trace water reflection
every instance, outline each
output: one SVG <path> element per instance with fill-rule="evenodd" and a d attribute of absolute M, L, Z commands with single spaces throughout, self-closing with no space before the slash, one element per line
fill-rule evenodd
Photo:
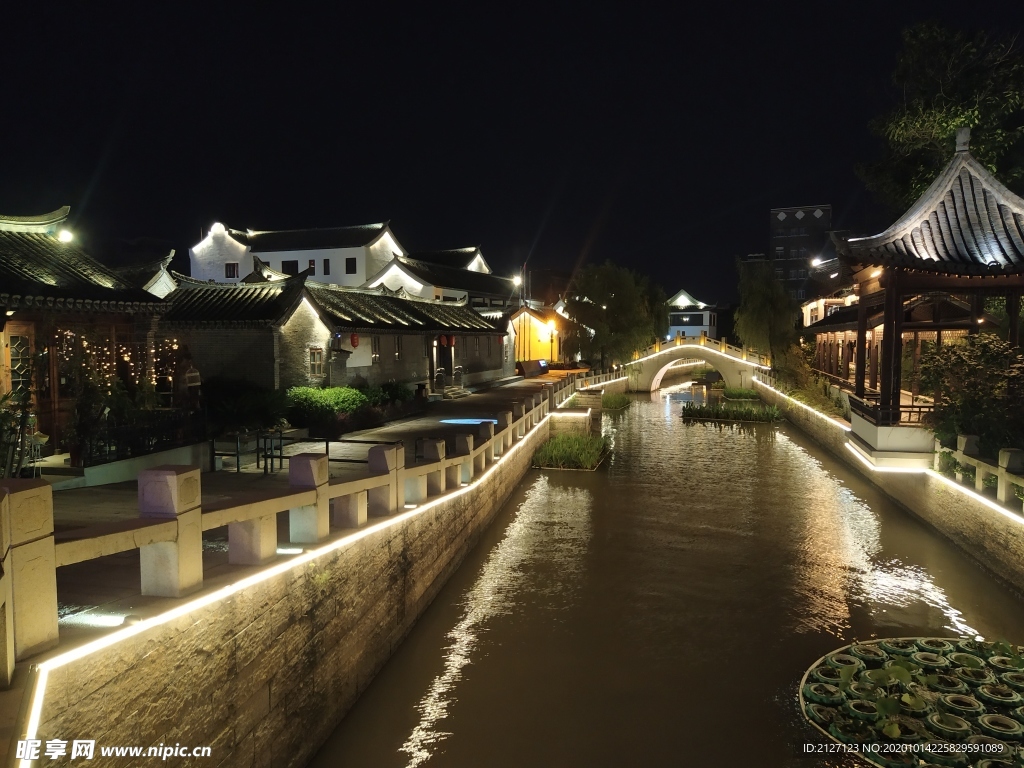
<path fill-rule="evenodd" d="M 523 599 L 531 590 L 557 598 L 559 602 L 571 602 L 591 534 L 590 517 L 592 502 L 590 493 L 583 489 L 553 487 L 546 476 L 540 476 L 529 490 L 505 536 L 489 555 L 477 579 L 462 601 L 464 610 L 458 623 L 446 636 L 448 643 L 443 650 L 443 672 L 433 680 L 427 692 L 416 706 L 420 719 L 399 750 L 409 756 L 408 767 L 418 766 L 430 758 L 437 745 L 452 734 L 439 728 L 439 723 L 447 717 L 465 666 L 470 664 L 488 620 L 522 608 Z"/>

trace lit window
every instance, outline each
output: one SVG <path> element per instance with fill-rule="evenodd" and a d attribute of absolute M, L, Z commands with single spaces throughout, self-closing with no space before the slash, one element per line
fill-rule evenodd
<path fill-rule="evenodd" d="M 330 275 L 330 259 L 324 257 L 323 262 L 323 275 Z"/>
<path fill-rule="evenodd" d="M 357 257 L 347 257 L 345 260 L 345 271 L 347 275 L 351 275 L 356 274 L 357 270 Z"/>
<path fill-rule="evenodd" d="M 321 377 L 324 375 L 323 364 L 323 350 L 316 348 L 309 348 L 309 375 L 312 377 Z"/>
<path fill-rule="evenodd" d="M 397 361 L 401 359 L 402 347 L 402 337 L 399 335 L 395 335 L 394 338 L 395 349 L 394 352 L 394 359 Z"/>
<path fill-rule="evenodd" d="M 225 278 L 230 279 L 235 279 L 239 277 L 239 264 L 235 262 L 230 262 L 225 264 Z"/>
<path fill-rule="evenodd" d="M 379 336 L 371 336 L 371 363 L 377 363 L 380 359 L 380 340 Z"/>

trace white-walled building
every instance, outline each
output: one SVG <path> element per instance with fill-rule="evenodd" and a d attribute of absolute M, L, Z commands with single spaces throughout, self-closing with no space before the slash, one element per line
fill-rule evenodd
<path fill-rule="evenodd" d="M 704 333 L 711 338 L 718 338 L 718 332 L 717 307 L 698 301 L 685 290 L 681 290 L 668 301 L 669 317 L 669 336 L 673 337 L 677 335 L 690 336 L 699 336 Z"/>
<path fill-rule="evenodd" d="M 344 287 L 359 287 L 398 256 L 404 255 L 405 251 L 391 232 L 388 222 L 367 225 L 317 229 L 266 231 L 229 229 L 220 223 L 215 223 L 206 237 L 190 249 L 191 277 L 201 281 L 236 283 L 255 270 L 254 255 L 272 270 L 291 276 L 310 270 L 308 277 L 311 281 Z"/>
<path fill-rule="evenodd" d="M 362 287 L 369 289 L 384 287 L 393 292 L 403 291 L 405 295 L 442 301 L 465 301 L 477 311 L 502 313 L 520 304 L 520 288 L 511 277 L 495 275 L 478 248 L 465 248 L 456 250 L 425 252 L 395 256 L 379 271 L 370 277 Z"/>

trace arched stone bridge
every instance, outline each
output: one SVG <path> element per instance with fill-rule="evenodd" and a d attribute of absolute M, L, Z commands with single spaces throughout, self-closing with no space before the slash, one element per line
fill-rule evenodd
<path fill-rule="evenodd" d="M 659 342 L 646 350 L 638 359 L 623 365 L 622 369 L 628 377 L 630 391 L 653 391 L 659 388 L 663 377 L 668 369 L 681 360 L 703 361 L 720 372 L 727 387 L 752 387 L 753 374 L 759 370 L 767 370 L 770 366 L 770 357 L 745 348 L 733 346 L 705 336 L 695 337 L 678 336 L 672 340 Z"/>

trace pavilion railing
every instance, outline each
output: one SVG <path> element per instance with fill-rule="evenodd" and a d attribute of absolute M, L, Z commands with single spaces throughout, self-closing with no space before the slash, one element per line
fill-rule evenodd
<path fill-rule="evenodd" d="M 167 409 L 139 413 L 130 423 L 120 424 L 109 422 L 102 425 L 96 434 L 85 441 L 82 450 L 82 467 L 95 466 L 204 442 L 206 438 L 205 421 L 201 413 L 177 409 L 173 410 Z"/>
<path fill-rule="evenodd" d="M 932 404 L 901 405 L 883 408 L 879 404 L 850 397 L 849 399 L 851 411 L 872 424 L 880 426 L 894 426 L 898 425 L 907 426 L 924 425 L 928 415 L 935 409 Z"/>

